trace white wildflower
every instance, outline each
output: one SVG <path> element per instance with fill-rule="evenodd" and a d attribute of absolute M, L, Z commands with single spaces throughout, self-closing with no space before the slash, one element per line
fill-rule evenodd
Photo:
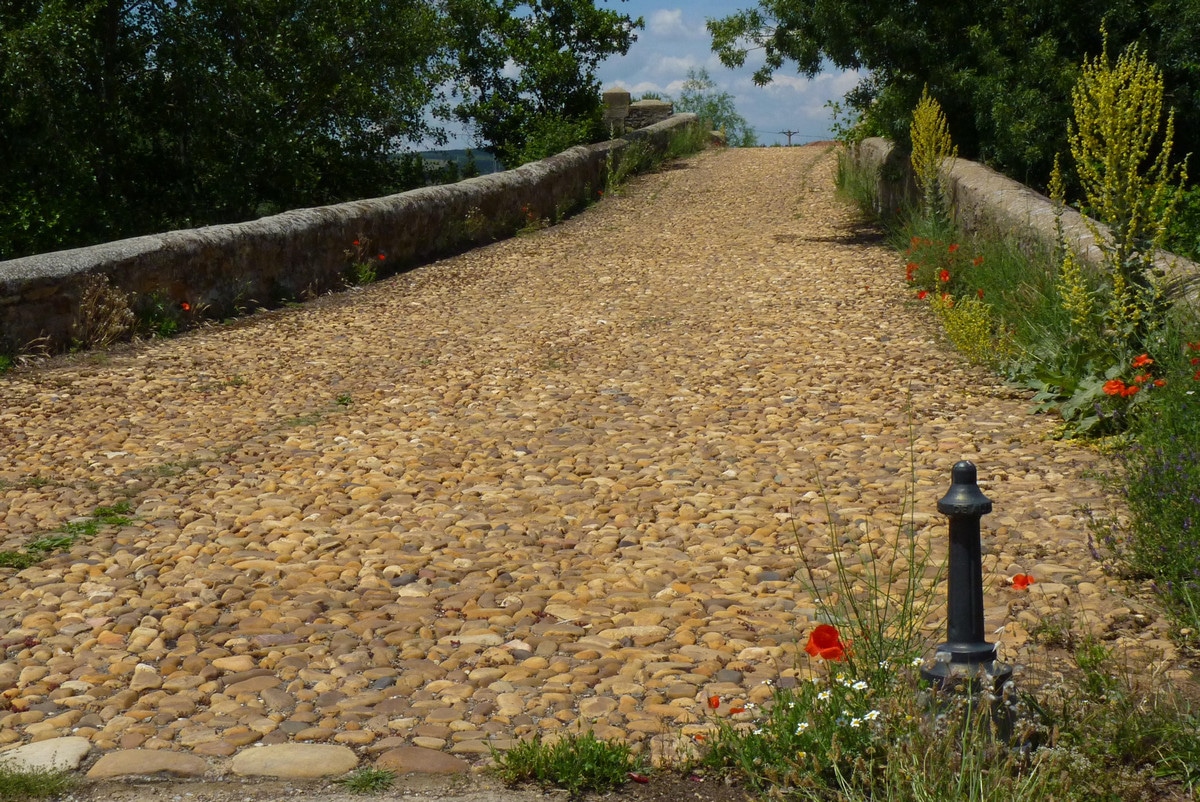
<path fill-rule="evenodd" d="M 855 682 L 850 686 L 853 690 L 860 691 L 867 690 L 870 686 L 864 681 L 860 680 Z"/>
<path fill-rule="evenodd" d="M 862 719 L 858 718 L 852 718 L 849 723 L 850 728 L 856 728 L 860 727 L 862 723 Z"/>
<path fill-rule="evenodd" d="M 801 734 L 811 727 L 809 721 L 802 721 L 797 726 L 796 733 L 797 735 Z"/>
<path fill-rule="evenodd" d="M 878 710 L 871 710 L 862 716 L 864 721 L 872 721 L 876 720 L 881 717 L 881 712 Z"/>
<path fill-rule="evenodd" d="M 831 693 L 829 690 L 825 690 L 818 693 L 817 698 L 820 701 L 828 701 L 831 697 Z"/>

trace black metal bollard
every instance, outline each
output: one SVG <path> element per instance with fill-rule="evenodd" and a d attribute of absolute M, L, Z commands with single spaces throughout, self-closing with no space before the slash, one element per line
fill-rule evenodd
<path fill-rule="evenodd" d="M 947 641 L 937 646 L 933 663 L 922 668 L 921 675 L 940 690 L 964 690 L 969 693 L 983 691 L 989 684 L 992 692 L 999 693 L 1012 676 L 1012 668 L 996 660 L 996 647 L 985 639 L 984 625 L 980 518 L 992 511 L 992 502 L 978 489 L 976 466 L 968 461 L 960 461 L 953 466 L 951 487 L 937 505 L 938 511 L 949 517 L 949 544 Z"/>

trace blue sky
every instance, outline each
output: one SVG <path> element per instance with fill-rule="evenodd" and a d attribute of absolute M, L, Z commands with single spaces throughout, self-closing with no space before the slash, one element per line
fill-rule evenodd
<path fill-rule="evenodd" d="M 788 130 L 801 132 L 792 139 L 794 144 L 829 138 L 830 113 L 825 105 L 828 100 L 838 100 L 859 81 L 857 74 L 831 71 L 810 80 L 797 72 L 793 64 L 786 63 L 767 87 L 754 86 L 751 76 L 757 65 L 752 52 L 745 67 L 733 71 L 723 66 L 711 50 L 711 41 L 705 26 L 706 19 L 723 17 L 756 4 L 755 0 L 699 0 L 668 2 L 661 0 L 602 0 L 606 6 L 645 20 L 646 26 L 626 56 L 609 58 L 596 71 L 606 90 L 619 87 L 630 91 L 635 98 L 648 90 L 676 97 L 690 68 L 706 68 L 718 89 L 733 96 L 736 108 L 756 131 L 760 144 L 787 143 L 779 132 Z"/>

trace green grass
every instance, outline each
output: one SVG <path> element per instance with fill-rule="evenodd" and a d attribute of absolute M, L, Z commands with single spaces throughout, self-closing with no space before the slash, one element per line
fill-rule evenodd
<path fill-rule="evenodd" d="M 493 751 L 496 771 L 505 782 L 512 784 L 531 782 L 548 789 L 554 788 L 566 790 L 572 799 L 578 799 L 586 792 L 604 794 L 617 790 L 627 782 L 630 773 L 640 771 L 641 765 L 626 743 L 599 740 L 590 731 L 583 734 L 569 734 L 551 744 L 542 740 L 540 733 L 530 740 L 522 741 L 506 752 Z"/>
<path fill-rule="evenodd" d="M 0 763 L 0 802 L 22 802 L 26 800 L 50 798 L 63 794 L 75 788 L 78 783 L 73 773 L 63 770 L 18 770 Z"/>
<path fill-rule="evenodd" d="M 382 769 L 365 767 L 354 771 L 347 775 L 335 781 L 349 792 L 359 794 L 379 794 L 391 789 L 396 777 L 394 772 Z"/>
<path fill-rule="evenodd" d="M 21 551 L 4 550 L 0 552 L 0 568 L 25 569 L 40 562 L 52 553 L 69 549 L 79 540 L 93 536 L 103 528 L 129 525 L 133 521 L 128 515 L 132 510 L 129 502 L 123 501 L 111 506 L 101 506 L 96 508 L 91 515 L 84 519 L 63 524 L 59 529 L 30 541 Z"/>

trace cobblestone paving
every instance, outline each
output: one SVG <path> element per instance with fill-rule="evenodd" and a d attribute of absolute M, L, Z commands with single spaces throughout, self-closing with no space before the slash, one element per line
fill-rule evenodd
<path fill-rule="evenodd" d="M 0 745 L 82 736 L 96 755 L 127 749 L 167 749 L 218 760 L 263 744 L 342 744 L 363 758 L 414 745 L 476 762 L 519 736 L 583 726 L 652 750 L 701 730 L 731 705 L 760 701 L 810 670 L 802 648 L 815 608 L 796 572 L 804 555 L 822 577 L 831 551 L 827 509 L 854 566 L 861 542 L 882 555 L 915 474 L 915 519 L 923 542 L 943 543 L 947 526 L 934 509 L 956 460 L 973 459 L 996 512 L 984 518 L 988 624 L 1008 660 L 1030 660 L 1029 630 L 1063 616 L 1148 656 L 1172 654 L 1163 622 L 1105 573 L 1089 548 L 1082 506 L 1105 507 L 1096 453 L 1044 438 L 1053 422 L 1032 415 L 1030 402 L 940 346 L 928 315 L 904 290 L 902 264 L 831 190 L 835 155 L 818 147 L 710 152 L 642 180 L 563 225 L 481 249 L 354 292 L 118 352 L 74 358 L 0 378 L 0 548 L 14 549 L 102 506 L 129 500 L 133 523 L 104 529 L 30 569 L 0 569 Z M 1039 580 L 1024 594 L 1003 586 L 1018 571 Z M 723 700 L 715 715 L 704 703 L 714 693 Z"/>

